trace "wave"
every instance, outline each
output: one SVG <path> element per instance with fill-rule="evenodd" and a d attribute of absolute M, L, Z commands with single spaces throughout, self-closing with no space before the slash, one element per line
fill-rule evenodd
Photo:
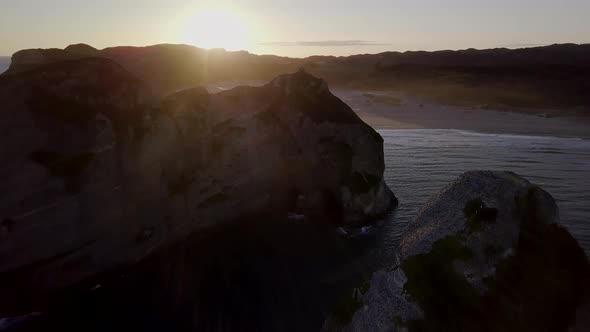
<path fill-rule="evenodd" d="M 532 135 L 524 134 L 502 133 L 489 133 L 463 129 L 381 129 L 376 130 L 383 135 L 396 135 L 401 134 L 405 135 L 410 134 L 420 135 L 421 136 L 426 134 L 437 135 L 443 135 L 456 134 L 468 136 L 494 137 L 501 138 L 536 140 L 554 140 L 577 141 L 590 141 L 590 139 L 578 137 L 565 137 L 545 135 Z"/>

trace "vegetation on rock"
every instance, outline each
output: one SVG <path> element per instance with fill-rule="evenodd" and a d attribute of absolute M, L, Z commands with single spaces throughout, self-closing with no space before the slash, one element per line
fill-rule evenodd
<path fill-rule="evenodd" d="M 461 317 L 473 316 L 477 307 L 478 297 L 476 292 L 462 275 L 456 271 L 453 263 L 458 260 L 467 260 L 471 258 L 472 252 L 463 243 L 462 239 L 458 236 L 449 236 L 434 243 L 430 252 L 408 258 L 400 265 L 409 280 L 405 283 L 404 289 L 415 302 L 419 303 L 424 312 L 424 320 L 407 322 L 412 331 L 459 331 L 462 327 Z"/>
<path fill-rule="evenodd" d="M 362 305 L 362 296 L 368 289 L 370 285 L 368 277 L 367 279 L 363 280 L 359 287 L 354 288 L 348 293 L 340 299 L 331 315 L 335 322 L 339 324 L 346 324 L 350 322 L 355 313 Z"/>
<path fill-rule="evenodd" d="M 567 331 L 575 319 L 575 312 L 578 307 L 590 301 L 590 264 L 584 252 L 570 234 L 559 225 L 542 223 L 536 211 L 535 186 L 521 200 L 520 236 L 512 254 L 498 262 L 494 275 L 484 280 L 487 290 L 481 295 L 456 268 L 456 261 L 469 261 L 471 257 L 470 251 L 465 244 L 466 236 L 472 232 L 474 227 L 470 223 L 485 221 L 486 213 L 480 213 L 486 207 L 480 199 L 467 202 L 464 213 L 470 219 L 464 231 L 457 235 L 447 237 L 435 242 L 430 252 L 407 258 L 401 267 L 408 278 L 404 289 L 425 313 L 423 319 L 405 322 L 411 331 L 552 331 Z M 488 246 L 485 251 L 488 255 L 496 254 L 500 249 Z"/>
<path fill-rule="evenodd" d="M 469 233 L 479 232 L 483 226 L 483 222 L 487 222 L 491 223 L 496 221 L 497 213 L 497 208 L 488 208 L 482 200 L 480 198 L 469 201 L 465 204 L 464 213 L 467 219 L 467 226 Z"/>

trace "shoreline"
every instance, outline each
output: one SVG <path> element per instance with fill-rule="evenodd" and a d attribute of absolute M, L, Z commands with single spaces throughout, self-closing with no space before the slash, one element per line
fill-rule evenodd
<path fill-rule="evenodd" d="M 590 137 L 567 136 L 563 136 L 543 134 L 539 134 L 517 133 L 509 132 L 487 131 L 469 129 L 447 128 L 408 128 L 386 127 L 373 127 L 377 132 L 384 131 L 397 131 L 395 132 L 404 131 L 412 132 L 421 131 L 455 131 L 459 133 L 478 135 L 501 136 L 515 136 L 521 138 L 536 138 L 541 139 L 548 138 L 561 139 L 578 140 L 585 141 L 590 140 Z"/>
<path fill-rule="evenodd" d="M 491 107 L 485 109 L 443 104 L 407 96 L 400 93 L 393 92 L 387 93 L 337 89 L 332 92 L 345 102 L 358 114 L 361 119 L 377 130 L 388 129 L 442 129 L 470 131 L 487 134 L 504 134 L 567 138 L 573 138 L 590 139 L 590 117 L 576 116 L 549 117 L 506 110 L 498 110 Z"/>

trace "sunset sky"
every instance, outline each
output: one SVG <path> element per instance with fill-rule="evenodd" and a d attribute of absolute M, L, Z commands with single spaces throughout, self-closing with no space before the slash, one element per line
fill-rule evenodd
<path fill-rule="evenodd" d="M 590 1 L 586 0 L 498 0 L 494 1 L 460 0 L 435 0 L 405 1 L 389 0 L 341 1 L 297 0 L 190 1 L 186 0 L 108 0 L 94 1 L 72 0 L 0 0 L 0 55 L 10 55 L 20 49 L 31 48 L 65 47 L 69 44 L 83 42 L 99 48 L 121 45 L 147 45 L 161 43 L 182 43 L 205 47 L 221 47 L 232 50 L 244 49 L 254 53 L 268 53 L 299 57 L 317 54 L 347 55 L 361 53 L 376 53 L 389 50 L 424 50 L 501 47 L 519 47 L 569 42 L 582 43 L 590 42 Z"/>

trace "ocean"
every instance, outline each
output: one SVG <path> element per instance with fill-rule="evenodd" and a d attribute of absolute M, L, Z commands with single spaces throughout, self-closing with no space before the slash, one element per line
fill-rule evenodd
<path fill-rule="evenodd" d="M 500 134 L 487 134 L 458 130 L 444 130 L 419 129 L 415 130 L 379 130 L 384 139 L 384 149 L 386 168 L 384 178 L 401 203 L 398 208 L 389 218 L 382 233 L 383 242 L 378 244 L 384 255 L 388 255 L 397 248 L 397 244 L 407 225 L 414 220 L 419 210 L 430 197 L 438 192 L 462 173 L 471 170 L 506 170 L 515 172 L 549 192 L 555 199 L 559 208 L 561 222 L 579 242 L 588 255 L 590 255 L 590 140 L 574 138 L 565 138 Z"/>

